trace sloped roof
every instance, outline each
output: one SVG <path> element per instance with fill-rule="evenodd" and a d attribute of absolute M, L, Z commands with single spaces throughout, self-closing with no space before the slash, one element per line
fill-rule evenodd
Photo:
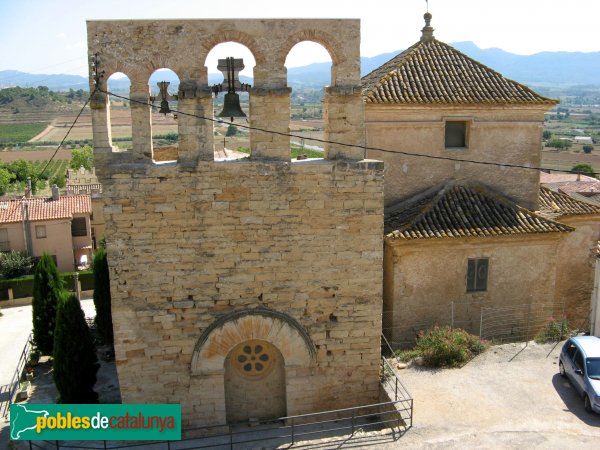
<path fill-rule="evenodd" d="M 600 215 L 600 207 L 586 202 L 575 199 L 565 193 L 557 192 L 541 185 L 539 194 L 540 206 L 539 214 L 551 219 L 556 219 L 564 216 L 592 214 Z"/>
<path fill-rule="evenodd" d="M 70 219 L 76 214 L 92 214 L 90 195 L 75 195 L 73 196 L 61 196 L 57 201 L 50 198 L 35 198 L 0 201 L 0 224 L 5 223 L 10 223 L 21 222 L 23 218 L 21 206 L 23 202 L 28 204 L 29 216 L 29 221 L 41 221 L 63 219 Z"/>
<path fill-rule="evenodd" d="M 451 182 L 441 189 L 430 190 L 390 209 L 385 218 L 384 226 L 386 237 L 407 240 L 437 238 L 485 237 L 574 231 L 572 227 L 550 220 L 517 205 L 501 195 L 493 193 L 482 186 L 474 184 L 464 185 Z"/>
<path fill-rule="evenodd" d="M 515 81 L 506 78 L 499 73 L 469 57 L 445 43 L 436 40 L 433 36 L 433 28 L 428 26 L 432 16 L 425 15 L 427 25 L 423 30 L 423 39 L 362 78 L 363 98 L 366 103 L 385 104 L 439 104 L 443 105 L 472 104 L 504 105 L 511 104 L 540 105 L 555 105 L 556 101 L 539 95 L 529 88 Z"/>

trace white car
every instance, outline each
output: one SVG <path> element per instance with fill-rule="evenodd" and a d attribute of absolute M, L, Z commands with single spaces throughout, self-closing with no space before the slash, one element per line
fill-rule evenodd
<path fill-rule="evenodd" d="M 575 388 L 579 395 L 583 398 L 585 410 L 589 412 L 593 411 L 600 414 L 600 338 L 592 336 L 577 336 L 569 339 L 563 346 L 559 359 L 559 370 L 561 375 L 569 379 Z"/>

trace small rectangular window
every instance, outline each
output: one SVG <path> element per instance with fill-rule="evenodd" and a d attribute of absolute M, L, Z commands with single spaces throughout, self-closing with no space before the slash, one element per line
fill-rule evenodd
<path fill-rule="evenodd" d="M 36 225 L 35 228 L 36 238 L 39 239 L 45 238 L 47 237 L 46 232 L 46 226 L 44 225 Z"/>
<path fill-rule="evenodd" d="M 71 229 L 72 227 L 72 236 L 86 236 L 87 234 L 87 226 L 85 217 L 80 217 L 82 218 L 74 218 L 73 217 Z"/>
<path fill-rule="evenodd" d="M 464 148 L 468 147 L 467 136 L 467 121 L 445 121 L 445 148 Z"/>
<path fill-rule="evenodd" d="M 0 251 L 10 251 L 10 245 L 8 237 L 8 229 L 4 228 L 0 229 Z"/>
<path fill-rule="evenodd" d="M 488 268 L 488 258 L 468 259 L 467 276 L 467 292 L 481 292 L 487 290 Z"/>

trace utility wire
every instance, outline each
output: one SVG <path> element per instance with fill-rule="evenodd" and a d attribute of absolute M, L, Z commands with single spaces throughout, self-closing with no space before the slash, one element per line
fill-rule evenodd
<path fill-rule="evenodd" d="M 36 178 L 38 178 L 43 174 L 57 154 L 63 144 L 76 124 L 81 115 L 92 97 L 98 89 L 96 88 L 88 97 L 85 101 L 82 107 L 61 141 L 50 158 L 46 163 L 40 172 L 38 173 Z M 29 195 L 31 191 L 29 187 L 25 190 L 25 198 Z"/>
<path fill-rule="evenodd" d="M 538 166 L 528 166 L 516 164 L 494 162 L 490 161 L 483 161 L 452 157 L 415 153 L 404 151 L 347 143 L 316 138 L 312 138 L 308 140 L 326 144 L 330 144 L 348 147 L 357 148 L 364 150 L 370 150 L 413 157 L 475 164 L 537 171 L 545 171 L 578 174 L 582 172 L 568 170 L 562 170 L 545 168 Z M 300 139 L 308 139 L 304 136 L 240 124 L 235 124 L 235 126 L 240 128 L 293 138 Z M 121 99 L 159 109 L 159 106 L 149 103 L 123 96 L 98 88 L 98 91 Z M 172 109 L 171 111 L 180 115 L 192 117 L 213 122 L 220 122 L 216 119 Z M 584 173 L 595 176 L 599 173 L 593 172 Z"/>

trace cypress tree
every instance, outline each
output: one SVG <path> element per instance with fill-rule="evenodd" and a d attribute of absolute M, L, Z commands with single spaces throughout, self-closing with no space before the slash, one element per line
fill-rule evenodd
<path fill-rule="evenodd" d="M 94 256 L 93 263 L 94 285 L 94 290 L 93 299 L 96 311 L 95 321 L 99 335 L 101 336 L 103 343 L 113 345 L 113 330 L 111 308 L 111 300 L 109 276 L 107 257 L 105 248 L 100 248 Z"/>
<path fill-rule="evenodd" d="M 65 293 L 59 301 L 56 320 L 56 327 L 54 335 L 54 350 L 53 373 L 54 381 L 60 396 L 60 402 L 65 404 L 82 403 L 97 403 L 98 395 L 93 389 L 96 382 L 96 374 L 99 368 L 95 346 L 89 329 L 79 302 L 75 295 Z"/>
<path fill-rule="evenodd" d="M 57 304 L 62 291 L 62 283 L 56 266 L 53 259 L 48 255 L 44 253 L 37 265 L 34 272 L 32 305 L 33 327 L 33 336 L 35 345 L 40 352 L 45 355 L 52 355 Z"/>

